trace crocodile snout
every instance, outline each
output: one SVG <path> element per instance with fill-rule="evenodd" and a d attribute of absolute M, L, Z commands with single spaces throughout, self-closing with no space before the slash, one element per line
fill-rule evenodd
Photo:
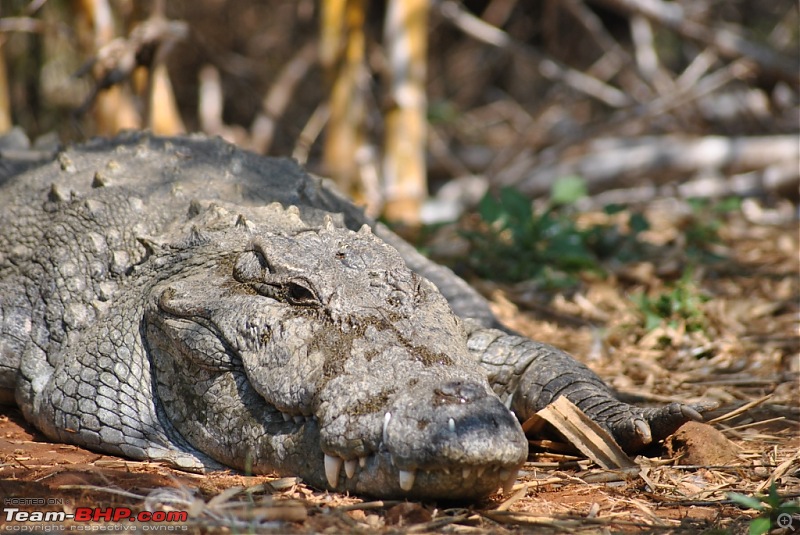
<path fill-rule="evenodd" d="M 515 477 L 517 470 L 527 457 L 527 442 L 516 418 L 490 389 L 487 383 L 470 378 L 464 378 L 437 382 L 422 380 L 394 400 L 384 420 L 383 445 L 397 468 L 399 485 L 403 491 L 412 491 L 418 474 L 424 473 L 426 486 L 451 487 L 451 492 L 463 485 L 492 486 L 499 487 Z"/>

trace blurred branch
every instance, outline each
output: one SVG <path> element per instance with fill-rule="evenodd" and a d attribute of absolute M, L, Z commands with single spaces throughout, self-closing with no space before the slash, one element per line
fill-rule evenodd
<path fill-rule="evenodd" d="M 78 15 L 88 21 L 91 29 L 90 46 L 94 56 L 73 75 L 78 78 L 91 72 L 94 84 L 84 103 L 74 111 L 74 117 L 79 118 L 91 109 L 97 134 L 110 134 L 122 129 L 142 127 L 142 119 L 135 106 L 129 88 L 117 85 L 131 75 L 135 67 L 135 55 L 125 54 L 125 39 L 115 39 L 115 32 L 109 4 L 106 0 L 85 0 L 73 4 Z"/>
<path fill-rule="evenodd" d="M 224 103 L 224 97 L 220 74 L 217 68 L 211 65 L 204 65 L 199 73 L 198 100 L 198 117 L 202 131 L 214 136 L 219 136 L 228 141 L 236 144 L 244 148 L 251 149 L 248 132 L 242 126 L 225 124 L 223 119 Z"/>
<path fill-rule="evenodd" d="M 677 86 L 684 88 L 692 87 L 714 64 L 718 60 L 718 56 L 714 49 L 709 47 L 697 55 L 678 77 L 676 81 Z"/>
<path fill-rule="evenodd" d="M 219 135 L 225 138 L 223 134 L 225 127 L 223 119 L 223 111 L 224 99 L 219 72 L 213 65 L 205 65 L 200 69 L 198 84 L 198 117 L 200 125 L 202 131 L 214 135 Z"/>
<path fill-rule="evenodd" d="M 649 21 L 645 18 L 637 15 L 633 15 L 630 21 L 631 35 L 635 50 L 636 63 L 640 72 L 644 75 L 647 80 L 652 80 L 655 76 L 658 70 L 658 56 L 655 49 L 653 32 Z"/>
<path fill-rule="evenodd" d="M 277 120 L 282 116 L 294 97 L 297 86 L 317 59 L 318 44 L 313 41 L 309 41 L 295 54 L 276 76 L 273 84 L 263 100 L 261 109 L 251 125 L 251 130 L 252 149 L 261 154 L 267 154 L 273 139 Z"/>
<path fill-rule="evenodd" d="M 564 158 L 554 165 L 537 166 L 528 171 L 528 177 L 516 186 L 529 196 L 547 195 L 553 182 L 561 176 L 578 175 L 586 180 L 588 192 L 596 192 L 624 186 L 644 176 L 659 184 L 708 170 L 747 171 L 766 168 L 777 164 L 800 161 L 800 138 L 794 134 L 758 137 L 734 138 L 715 136 L 693 138 L 670 136 L 647 136 L 631 139 L 599 139 L 589 143 L 586 154 L 576 157 Z"/>
<path fill-rule="evenodd" d="M 173 133 L 183 130 L 168 80 L 166 70 L 157 68 L 174 43 L 188 36 L 188 25 L 182 21 L 167 20 L 159 16 L 154 16 L 135 26 L 128 37 L 113 39 L 100 47 L 95 56 L 76 73 L 78 77 L 92 70 L 95 83 L 92 91 L 83 104 L 76 112 L 77 117 L 82 115 L 92 106 L 99 95 L 130 79 L 138 67 L 144 67 L 149 70 L 145 99 L 147 110 L 144 115 L 152 126 L 157 115 L 163 117 L 165 122 L 159 124 L 162 133 Z M 113 133 L 122 126 L 131 126 L 126 124 L 118 125 L 119 109 L 123 105 L 118 97 L 112 99 L 113 105 L 96 107 L 100 131 Z M 104 26 L 97 31 L 104 34 L 110 30 Z M 96 20 L 106 19 L 106 15 L 101 16 L 95 12 Z M 117 96 L 112 93 L 110 97 Z"/>
<path fill-rule="evenodd" d="M 32 14 L 38 11 L 48 0 L 32 0 L 29 5 L 25 8 L 24 12 L 27 14 Z"/>
<path fill-rule="evenodd" d="M 600 61 L 606 58 L 611 58 L 615 69 L 606 68 L 604 73 L 598 73 L 594 66 L 588 70 L 601 80 L 607 80 L 621 68 L 632 67 L 637 65 L 632 58 L 609 33 L 596 13 L 589 9 L 582 0 L 563 0 L 562 4 L 565 9 L 572 14 L 578 22 L 588 33 L 592 38 L 605 52 Z M 636 72 L 639 79 L 644 83 L 647 78 Z"/>
<path fill-rule="evenodd" d="M 661 0 L 591 0 L 594 2 L 627 14 L 639 14 L 651 21 L 673 31 L 686 38 L 715 48 L 722 56 L 733 59 L 748 58 L 758 65 L 760 69 L 774 75 L 796 87 L 800 84 L 797 66 L 797 59 L 791 59 L 770 48 L 749 40 L 739 33 L 723 28 L 708 27 L 686 18 L 682 5 L 675 2 L 665 2 Z"/>
<path fill-rule="evenodd" d="M 562 64 L 542 54 L 531 47 L 515 40 L 505 32 L 485 22 L 467 11 L 459 4 L 452 0 L 445 0 L 440 7 L 440 13 L 455 26 L 468 35 L 487 44 L 500 48 L 522 53 L 537 63 L 540 74 L 548 80 L 561 82 L 586 95 L 601 101 L 607 105 L 615 108 L 624 107 L 632 104 L 631 99 L 622 91 L 596 78 Z"/>
<path fill-rule="evenodd" d="M 322 131 L 329 118 L 329 109 L 327 103 L 322 103 L 316 107 L 314 111 L 299 135 L 292 153 L 292 157 L 302 165 L 307 163 L 309 154 L 311 147 Z"/>
<path fill-rule="evenodd" d="M 685 199 L 696 198 L 721 198 L 734 196 L 747 197 L 770 195 L 792 199 L 796 198 L 800 180 L 800 171 L 795 162 L 786 161 L 753 171 L 734 175 L 729 177 L 716 175 L 702 177 L 678 184 L 666 183 L 662 185 L 653 184 L 620 189 L 611 189 L 577 201 L 577 208 L 581 210 L 601 209 L 606 206 L 614 204 L 632 204 L 649 202 L 656 198 L 677 197 Z"/>
<path fill-rule="evenodd" d="M 561 137 L 557 142 L 533 155 L 527 147 L 520 147 L 516 156 L 495 173 L 495 182 L 504 185 L 513 185 L 525 180 L 532 168 L 545 165 L 554 165 L 564 157 L 564 152 L 575 145 L 597 137 L 614 135 L 636 124 L 644 125 L 642 130 L 646 130 L 646 124 L 654 118 L 666 114 L 672 110 L 690 103 L 719 89 L 734 80 L 745 76 L 750 72 L 745 60 L 739 60 L 710 73 L 689 86 L 678 85 L 673 93 L 661 96 L 641 106 L 622 109 L 610 117 L 594 124 L 583 125 L 575 134 Z"/>
<path fill-rule="evenodd" d="M 46 31 L 48 29 L 48 25 L 43 21 L 37 19 L 26 17 L 6 17 L 4 18 L 0 18 L 0 32 L 16 32 L 39 33 Z"/>

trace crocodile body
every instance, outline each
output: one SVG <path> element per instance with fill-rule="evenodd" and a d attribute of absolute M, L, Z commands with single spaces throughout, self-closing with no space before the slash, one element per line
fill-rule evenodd
<path fill-rule="evenodd" d="M 678 404 L 644 410 L 618 402 L 600 379 L 566 353 L 506 331 L 496 323 L 484 299 L 446 268 L 431 263 L 384 227 L 369 220 L 324 180 L 308 175 L 292 161 L 260 157 L 202 136 L 167 139 L 132 133 L 110 141 L 99 140 L 59 153 L 54 161 L 20 175 L 1 179 L 0 191 L 0 395 L 20 406 L 25 418 L 51 439 L 136 459 L 161 460 L 190 471 L 227 466 L 250 472 L 297 475 L 316 487 L 384 497 L 477 498 L 511 481 L 527 455 L 527 443 L 519 422 L 564 394 L 632 451 L 671 432 L 687 419 L 700 417 L 693 408 Z"/>

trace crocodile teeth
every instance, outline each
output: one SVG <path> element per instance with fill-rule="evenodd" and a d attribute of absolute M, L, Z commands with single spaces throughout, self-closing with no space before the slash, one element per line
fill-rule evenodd
<path fill-rule="evenodd" d="M 293 416 L 293 419 L 296 424 L 302 424 L 305 420 L 303 416 L 301 415 L 297 415 Z"/>
<path fill-rule="evenodd" d="M 358 459 L 359 464 L 361 468 L 364 468 L 366 466 L 367 458 L 368 457 L 364 456 Z"/>
<path fill-rule="evenodd" d="M 477 469 L 477 473 L 476 471 L 477 478 L 481 478 L 485 472 L 486 466 L 478 466 Z"/>
<path fill-rule="evenodd" d="M 468 467 L 464 467 L 462 470 L 462 478 L 465 480 L 469 479 L 471 475 L 471 469 Z"/>
<path fill-rule="evenodd" d="M 383 441 L 385 444 L 387 441 L 387 431 L 388 425 L 392 417 L 391 413 L 390 412 L 386 412 L 384 416 L 382 431 L 382 435 Z"/>
<path fill-rule="evenodd" d="M 511 471 L 507 479 L 504 480 L 503 485 L 503 491 L 506 495 L 512 491 L 518 475 L 518 471 Z"/>
<path fill-rule="evenodd" d="M 409 471 L 403 470 L 399 470 L 399 484 L 402 490 L 406 491 L 410 491 L 413 486 L 416 474 L 414 470 Z"/>
<path fill-rule="evenodd" d="M 324 464 L 326 476 L 329 484 L 332 488 L 336 488 L 338 483 L 340 471 L 343 463 L 343 459 L 325 454 L 324 457 Z"/>
<path fill-rule="evenodd" d="M 351 478 L 354 476 L 358 459 L 345 460 L 344 465 L 345 471 L 347 478 Z"/>
<path fill-rule="evenodd" d="M 449 418 L 448 421 L 448 428 L 450 432 L 455 432 L 456 427 L 455 426 L 455 422 L 453 418 Z"/>
<path fill-rule="evenodd" d="M 288 422 L 293 419 L 292 418 L 288 413 L 281 413 L 284 420 L 284 421 Z"/>

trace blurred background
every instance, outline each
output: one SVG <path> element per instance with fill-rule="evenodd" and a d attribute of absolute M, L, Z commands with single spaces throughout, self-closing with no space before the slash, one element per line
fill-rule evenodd
<path fill-rule="evenodd" d="M 132 128 L 148 128 L 163 134 L 204 131 L 263 154 L 294 157 L 318 173 L 332 177 L 371 214 L 410 226 L 456 219 L 489 192 L 511 186 L 527 198 L 547 197 L 558 180 L 567 196 L 592 197 L 594 205 L 639 202 L 666 194 L 705 199 L 732 195 L 796 200 L 798 183 L 798 109 L 800 20 L 795 0 L 538 0 L 423 1 L 404 0 L 1 0 L 0 5 L 0 133 L 17 126 L 40 149 Z"/>

